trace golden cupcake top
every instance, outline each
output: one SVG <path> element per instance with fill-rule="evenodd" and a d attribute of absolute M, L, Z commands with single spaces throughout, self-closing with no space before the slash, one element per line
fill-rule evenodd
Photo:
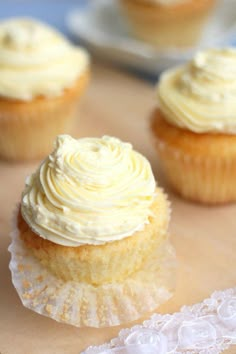
<path fill-rule="evenodd" d="M 132 148 L 131 144 L 123 142 L 116 138 L 107 136 L 100 138 L 89 138 L 75 139 L 67 135 L 59 135 L 56 140 L 54 151 L 44 160 L 38 170 L 27 179 L 25 189 L 22 194 L 21 209 L 22 216 L 34 232 L 40 236 L 55 243 L 66 246 L 78 246 L 84 244 L 98 245 L 130 236 L 137 231 L 143 229 L 151 213 L 150 207 L 154 200 L 156 184 L 150 165 L 146 158 Z"/>
<path fill-rule="evenodd" d="M 218 132 L 236 134 L 236 49 L 232 48 L 227 48 L 223 49 L 212 49 L 201 52 L 196 55 L 193 60 L 183 66 L 166 71 L 161 77 L 157 89 L 159 105 L 165 117 L 170 123 L 197 133 L 210 132 Z"/>
<path fill-rule="evenodd" d="M 63 90 L 72 86 L 76 79 L 87 69 L 89 61 L 88 54 L 81 48 L 73 45 L 63 36 L 55 30 L 48 26 L 36 20 L 24 18 L 15 18 L 0 22 L 0 96 L 13 99 L 30 100 L 37 96 L 43 95 L 48 97 L 61 95 Z"/>

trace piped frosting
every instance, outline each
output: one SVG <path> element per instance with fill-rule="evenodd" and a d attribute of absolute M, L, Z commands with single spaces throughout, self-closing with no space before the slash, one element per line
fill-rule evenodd
<path fill-rule="evenodd" d="M 87 52 L 81 48 L 73 45 L 63 36 L 55 30 L 44 24 L 35 20 L 24 18 L 14 18 L 12 19 L 0 22 L 0 96 L 11 99 L 30 100 L 38 96 L 54 97 L 62 94 L 63 90 L 72 86 L 76 80 L 88 68 L 89 60 Z"/>
<path fill-rule="evenodd" d="M 21 211 L 24 218 L 33 231 L 42 237 L 60 245 L 69 246 L 78 246 L 84 244 L 98 245 L 117 240 L 130 236 L 137 231 L 143 229 L 150 215 L 150 207 L 154 199 L 156 185 L 150 164 L 145 157 L 134 150 L 131 144 L 123 142 L 116 138 L 105 136 L 101 138 L 84 138 L 76 140 L 66 134 L 57 137 L 54 151 L 43 162 L 36 172 L 26 180 L 26 186 L 22 196 Z"/>
<path fill-rule="evenodd" d="M 232 48 L 224 49 L 212 49 L 198 53 L 192 61 L 183 66 L 166 71 L 161 77 L 160 82 L 157 88 L 159 106 L 165 117 L 170 123 L 197 133 L 212 132 L 219 132 L 232 134 L 236 134 L 236 49 Z"/>

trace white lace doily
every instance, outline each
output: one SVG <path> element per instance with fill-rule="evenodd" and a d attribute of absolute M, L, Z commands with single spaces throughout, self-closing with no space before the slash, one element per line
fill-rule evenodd
<path fill-rule="evenodd" d="M 236 286 L 235 288 L 214 292 L 212 296 L 201 303 L 191 306 L 184 306 L 179 313 L 170 314 L 165 315 L 155 314 L 141 325 L 135 326 L 129 329 L 122 329 L 118 337 L 114 339 L 109 343 L 99 346 L 90 347 L 81 354 L 178 354 L 182 353 L 187 354 L 219 354 L 231 345 L 236 344 Z"/>

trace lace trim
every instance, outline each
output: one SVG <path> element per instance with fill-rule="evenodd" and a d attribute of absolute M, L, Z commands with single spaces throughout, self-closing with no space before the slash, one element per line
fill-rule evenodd
<path fill-rule="evenodd" d="M 158 314 L 154 314 L 149 320 L 144 321 L 142 325 L 138 325 L 131 328 L 121 330 L 118 337 L 114 339 L 109 343 L 99 346 L 91 346 L 81 354 L 143 354 L 219 354 L 231 345 L 236 344 L 236 287 L 223 291 L 217 291 L 213 293 L 211 297 L 198 304 L 191 306 L 184 306 L 179 313 L 162 315 Z"/>

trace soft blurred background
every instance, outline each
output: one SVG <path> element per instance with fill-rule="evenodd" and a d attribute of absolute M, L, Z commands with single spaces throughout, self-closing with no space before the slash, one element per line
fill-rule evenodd
<path fill-rule="evenodd" d="M 193 53 L 202 48 L 214 46 L 228 46 L 236 43 L 236 0 L 218 0 L 202 29 L 199 39 L 195 44 L 187 47 L 171 47 L 165 48 L 152 45 L 146 41 L 140 40 L 137 36 L 133 36 L 132 28 L 119 3 L 115 0 L 9 0 L 1 2 L 0 19 L 16 16 L 28 16 L 36 18 L 46 22 L 60 30 L 72 40 L 88 47 L 93 56 L 112 63 L 127 69 L 136 74 L 140 74 L 146 78 L 156 78 L 161 71 L 169 67 L 187 60 L 192 57 Z"/>
<path fill-rule="evenodd" d="M 81 0 L 0 0 L 0 19 L 4 19 L 9 17 L 18 16 L 28 16 L 36 18 L 46 22 L 56 27 L 65 34 L 69 34 L 65 21 L 66 14 L 70 11 L 77 7 L 81 8 L 82 7 L 88 5 L 91 1 Z"/>

